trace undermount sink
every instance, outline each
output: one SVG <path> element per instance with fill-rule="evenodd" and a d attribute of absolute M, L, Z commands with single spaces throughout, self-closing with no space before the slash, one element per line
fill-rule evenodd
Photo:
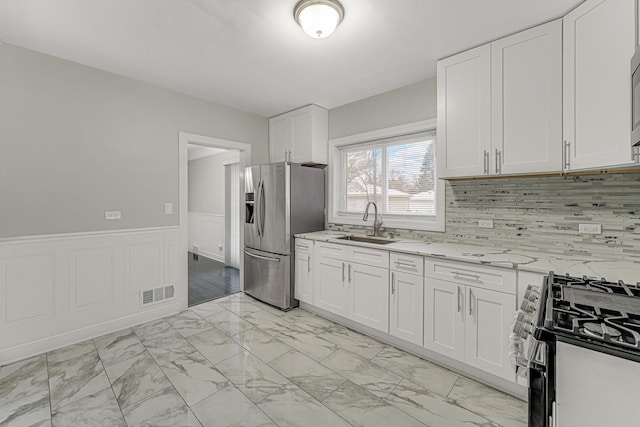
<path fill-rule="evenodd" d="M 383 238 L 372 237 L 354 236 L 345 236 L 337 239 L 341 240 L 345 240 L 357 242 L 377 244 L 384 245 L 392 243 L 397 242 L 396 240 L 391 240 Z"/>

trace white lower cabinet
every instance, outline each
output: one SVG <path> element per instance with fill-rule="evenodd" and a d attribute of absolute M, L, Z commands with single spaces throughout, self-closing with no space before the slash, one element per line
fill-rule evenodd
<path fill-rule="evenodd" d="M 416 275 L 402 272 L 392 271 L 390 284 L 391 292 L 389 302 L 389 334 L 417 345 L 423 345 L 423 317 L 424 309 L 423 298 L 424 288 L 423 284 L 424 280 L 423 276 Z"/>
<path fill-rule="evenodd" d="M 353 320 L 362 324 L 381 331 L 389 332 L 389 286 L 388 269 L 384 268 L 358 264 L 353 263 L 349 263 L 347 276 L 350 294 L 348 309 L 348 317 Z"/>
<path fill-rule="evenodd" d="M 437 279 L 425 278 L 424 308 L 424 347 L 458 360 L 464 360 L 465 352 L 465 321 L 464 300 L 465 286 Z"/>
<path fill-rule="evenodd" d="M 316 261 L 314 279 L 316 284 L 314 304 L 320 308 L 339 315 L 346 316 L 347 312 L 349 293 L 345 283 L 345 273 L 346 263 L 336 259 L 318 256 Z"/>
<path fill-rule="evenodd" d="M 516 302 L 515 295 L 437 279 L 427 278 L 425 282 L 425 347 L 506 379 L 514 380 L 514 372 L 510 365 L 508 353 L 508 338 Z"/>
<path fill-rule="evenodd" d="M 313 286 L 312 263 L 312 259 L 314 248 L 314 242 L 306 239 L 296 239 L 295 244 L 295 250 L 294 254 L 295 258 L 295 264 L 294 269 L 295 275 L 294 286 L 295 298 L 306 303 L 313 304 Z"/>

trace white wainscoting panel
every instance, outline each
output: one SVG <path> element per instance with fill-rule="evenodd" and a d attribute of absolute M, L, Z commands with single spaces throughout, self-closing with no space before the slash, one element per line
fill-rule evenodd
<path fill-rule="evenodd" d="M 188 289 L 182 289 L 178 283 L 179 255 L 179 227 L 160 227 L 159 228 L 0 239 L 0 365 L 151 320 L 176 313 L 187 308 L 181 306 Z M 177 297 L 143 308 L 140 303 L 140 290 L 174 284 Z"/>
<path fill-rule="evenodd" d="M 113 249 L 108 247 L 78 249 L 69 252 L 69 297 L 69 311 L 74 312 L 91 309 L 100 306 L 112 304 L 114 289 L 114 260 Z"/>
<path fill-rule="evenodd" d="M 198 253 L 203 256 L 224 263 L 225 245 L 225 215 L 205 214 L 201 213 L 189 212 L 189 238 L 188 247 L 191 252 L 195 244 L 198 248 Z"/>
<path fill-rule="evenodd" d="M 34 253 L 34 254 L 8 258 L 4 260 L 5 266 L 5 291 L 3 297 L 5 308 L 5 326 L 19 325 L 31 322 L 46 320 L 54 316 L 54 302 L 53 298 L 55 286 L 55 278 L 54 253 Z"/>

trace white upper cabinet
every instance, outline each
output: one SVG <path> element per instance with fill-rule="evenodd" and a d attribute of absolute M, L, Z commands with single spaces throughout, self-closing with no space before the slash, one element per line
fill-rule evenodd
<path fill-rule="evenodd" d="M 558 20 L 513 35 L 442 60 L 438 62 L 438 155 L 439 177 L 445 178 L 562 171 L 562 23 Z"/>
<path fill-rule="evenodd" d="M 311 105 L 269 119 L 269 143 L 270 159 L 271 163 L 287 161 L 298 163 L 313 163 L 326 164 L 328 155 L 328 111 L 315 105 Z"/>
<path fill-rule="evenodd" d="M 563 18 L 564 32 L 564 83 L 564 109 L 565 168 L 569 170 L 594 168 L 624 164 L 632 161 L 630 144 L 631 114 L 630 96 L 631 92 L 630 69 L 630 60 L 634 52 L 636 37 L 635 26 L 636 0 L 588 0 Z"/>
<path fill-rule="evenodd" d="M 490 114 L 491 110 L 490 45 L 485 45 L 439 61 L 437 65 L 437 97 L 438 101 L 437 116 L 437 139 L 438 173 L 440 177 L 479 176 L 487 173 L 487 163 L 491 142 Z"/>
<path fill-rule="evenodd" d="M 496 41 L 491 44 L 492 72 L 492 169 L 490 173 L 512 174 L 562 171 L 562 21 L 556 20 Z"/>

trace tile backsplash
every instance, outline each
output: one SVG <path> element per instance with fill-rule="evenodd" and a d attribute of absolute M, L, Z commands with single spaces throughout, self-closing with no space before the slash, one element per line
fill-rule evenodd
<path fill-rule="evenodd" d="M 540 252 L 625 260 L 640 263 L 640 174 L 612 174 L 606 175 L 507 178 L 480 180 L 448 181 L 446 185 L 446 232 L 437 233 L 414 230 L 395 230 L 398 237 L 457 243 L 478 244 Z M 581 223 L 596 223 L 602 225 L 602 235 L 579 234 L 577 227 Z M 337 224 L 329 224 L 330 229 L 359 231 L 364 228 Z M 479 219 L 493 219 L 494 229 L 478 228 Z"/>

